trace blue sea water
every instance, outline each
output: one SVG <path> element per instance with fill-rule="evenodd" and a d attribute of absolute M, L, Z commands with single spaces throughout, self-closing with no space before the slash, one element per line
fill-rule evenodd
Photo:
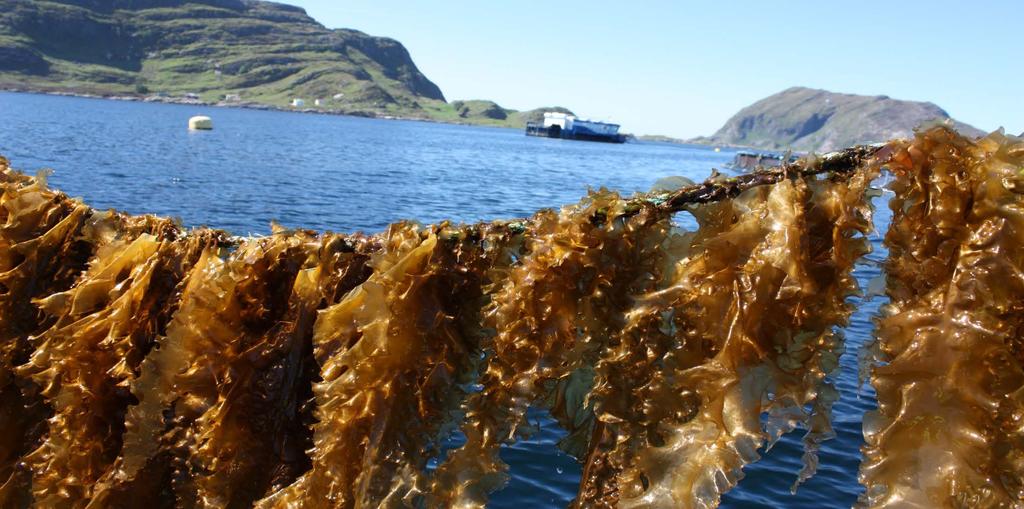
<path fill-rule="evenodd" d="M 732 151 L 659 143 L 600 144 L 526 137 L 518 130 L 279 112 L 156 104 L 22 94 L 0 93 L 0 154 L 9 158 L 14 167 L 31 172 L 52 167 L 51 184 L 97 207 L 178 217 L 188 226 L 208 225 L 240 234 L 269 232 L 271 220 L 286 226 L 345 232 L 377 232 L 393 221 L 409 219 L 430 223 L 447 219 L 467 222 L 527 216 L 538 209 L 576 202 L 590 188 L 605 187 L 626 193 L 647 190 L 661 177 L 681 175 L 698 181 L 733 158 Z M 870 386 L 857 390 L 857 350 L 871 337 L 871 318 L 880 301 L 860 303 L 845 333 L 848 345 L 836 383 L 842 396 L 833 409 L 837 438 L 822 446 L 819 472 L 792 496 L 789 490 L 800 468 L 802 429 L 785 436 L 762 460 L 747 468 L 739 486 L 724 497 L 723 508 L 771 507 L 818 508 L 850 507 L 862 489 L 856 480 L 862 442 L 861 415 L 876 406 Z M 503 450 L 503 457 L 512 467 L 510 485 L 492 498 L 491 508 L 562 507 L 575 495 L 580 469 L 573 459 L 556 451 L 554 444 L 563 435 L 552 420 L 537 412 L 530 414 L 542 427 L 534 438 Z M 875 235 L 875 252 L 855 272 L 863 288 L 880 272 L 876 264 L 886 256 Z M 212 116 L 216 128 L 211 132 L 187 132 L 187 118 L 198 113 Z M 891 214 L 879 199 L 875 227 L 883 233 Z"/>

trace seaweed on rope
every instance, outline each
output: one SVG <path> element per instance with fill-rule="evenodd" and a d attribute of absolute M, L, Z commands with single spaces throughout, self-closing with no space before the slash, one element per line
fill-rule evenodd
<path fill-rule="evenodd" d="M 148 501 L 156 507 L 481 507 L 509 478 L 499 450 L 531 433 L 527 409 L 545 408 L 569 434 L 558 446 L 583 464 L 576 507 L 713 507 L 743 476 L 743 468 L 785 433 L 805 428 L 803 462 L 792 489 L 816 472 L 820 443 L 832 437 L 831 407 L 838 395 L 830 381 L 845 347 L 841 333 L 859 290 L 850 272 L 870 247 L 872 181 L 885 167 L 894 174 L 887 306 L 871 348 L 880 410 L 867 418 L 862 505 L 883 508 L 910 503 L 938 507 L 1014 506 L 1024 498 L 1024 357 L 1019 338 L 1024 320 L 1021 237 L 1024 141 L 997 133 L 975 142 L 935 127 L 912 139 L 859 147 L 668 191 L 626 197 L 600 189 L 576 204 L 518 220 L 469 225 L 397 223 L 377 235 L 342 235 L 276 228 L 268 237 L 237 238 L 209 229 L 187 231 L 166 219 L 99 212 L 0 163 L 0 440 L 0 507 L 125 507 Z M 673 215 L 693 214 L 697 230 L 680 231 Z M 441 443 L 459 429 L 466 443 L 446 452 Z"/>
<path fill-rule="evenodd" d="M 942 128 L 920 133 L 913 142 L 897 144 L 889 167 L 896 179 L 891 183 L 893 219 L 884 241 L 891 252 L 886 262 L 888 303 L 877 320 L 877 340 L 872 346 L 874 366 L 871 382 L 876 389 L 879 409 L 864 417 L 865 443 L 860 478 L 866 489 L 859 503 L 868 507 L 1020 507 L 1024 502 L 1024 251 L 1024 142 L 997 132 L 974 143 Z"/>

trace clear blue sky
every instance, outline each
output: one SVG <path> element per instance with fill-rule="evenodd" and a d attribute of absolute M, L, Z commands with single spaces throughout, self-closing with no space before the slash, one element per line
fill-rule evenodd
<path fill-rule="evenodd" d="M 958 119 L 989 131 L 1002 126 L 1016 134 L 1024 129 L 1024 0 L 980 2 L 922 1 L 859 2 L 801 1 L 708 2 L 564 0 L 558 2 L 453 0 L 430 2 L 407 0 L 283 0 L 301 6 L 329 28 L 354 28 L 374 35 L 389 36 L 405 44 L 420 69 L 441 88 L 447 99 L 489 99 L 516 110 L 561 104 L 586 117 L 620 122 L 624 131 L 685 137 L 712 133 L 742 106 L 794 85 L 846 92 L 934 102 Z"/>

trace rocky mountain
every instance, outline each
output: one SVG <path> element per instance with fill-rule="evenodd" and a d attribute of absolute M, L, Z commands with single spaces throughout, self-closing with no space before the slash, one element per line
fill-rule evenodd
<path fill-rule="evenodd" d="M 827 151 L 862 143 L 878 142 L 894 138 L 910 136 L 917 127 L 938 122 L 946 122 L 966 135 L 976 136 L 984 134 L 981 130 L 951 119 L 947 112 L 933 103 L 899 100 L 884 96 L 867 96 L 837 93 L 802 87 L 794 87 L 768 97 L 742 109 L 712 136 L 700 138 L 691 141 L 703 143 L 744 146 L 776 150 L 787 149 L 802 151 Z"/>
<path fill-rule="evenodd" d="M 212 103 L 221 102 L 288 107 L 294 99 L 303 99 L 302 107 L 333 112 L 382 116 L 398 116 L 471 123 L 514 124 L 520 120 L 513 110 L 462 111 L 446 102 L 441 90 L 418 69 L 404 46 L 397 41 L 348 29 L 328 29 L 294 6 L 255 0 L 0 0 L 0 88 L 64 93 L 148 97 L 159 99 L 189 98 Z"/>

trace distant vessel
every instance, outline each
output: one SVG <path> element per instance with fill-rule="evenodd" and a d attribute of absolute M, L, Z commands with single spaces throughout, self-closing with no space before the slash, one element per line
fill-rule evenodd
<path fill-rule="evenodd" d="M 526 126 L 526 134 L 530 136 L 616 143 L 625 143 L 627 136 L 618 132 L 620 125 L 579 119 L 573 115 L 559 112 L 545 112 L 543 123 L 528 122 Z"/>
<path fill-rule="evenodd" d="M 787 156 L 773 153 L 738 152 L 729 166 L 734 169 L 752 170 L 758 167 L 777 167 L 782 165 Z M 795 155 L 788 155 L 788 162 L 793 162 L 799 158 Z"/>

